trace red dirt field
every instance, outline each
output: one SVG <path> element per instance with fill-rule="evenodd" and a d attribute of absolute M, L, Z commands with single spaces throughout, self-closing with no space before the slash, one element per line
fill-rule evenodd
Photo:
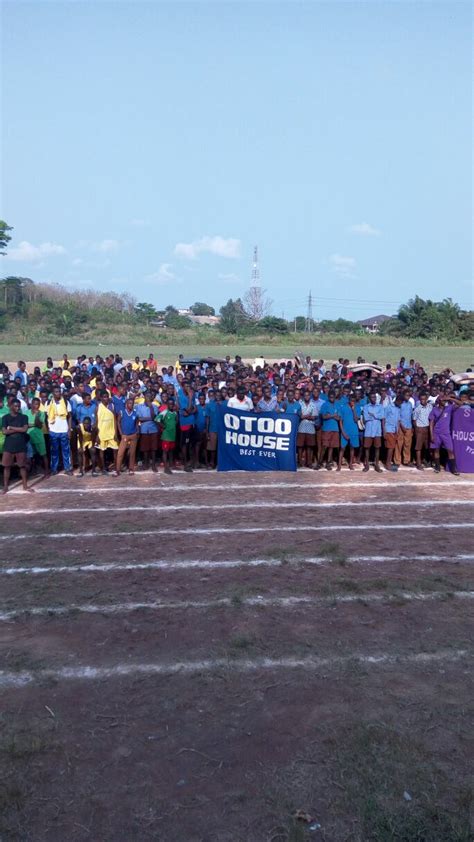
<path fill-rule="evenodd" d="M 134 477 L 66 478 L 37 483 L 34 496 L 13 490 L 0 504 L 0 840 L 130 842 L 318 842 L 468 842 L 472 837 L 473 804 L 468 782 L 471 735 L 474 485 L 470 478 L 409 471 L 382 475 L 300 471 L 296 474 L 140 474 Z M 310 821 L 294 818 L 300 809 Z"/>

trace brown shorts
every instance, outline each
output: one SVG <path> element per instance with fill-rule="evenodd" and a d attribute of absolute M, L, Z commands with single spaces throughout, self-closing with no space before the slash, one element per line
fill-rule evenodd
<path fill-rule="evenodd" d="M 382 437 L 379 436 L 375 437 L 364 437 L 364 446 L 365 448 L 369 448 L 373 445 L 377 448 L 381 448 L 381 438 Z"/>
<path fill-rule="evenodd" d="M 217 449 L 217 433 L 215 432 L 209 432 L 208 435 L 207 450 L 210 451 L 216 451 Z"/>
<path fill-rule="evenodd" d="M 158 449 L 158 445 L 159 439 L 158 433 L 150 433 L 146 434 L 141 434 L 139 446 L 141 451 L 144 453 L 155 451 Z"/>
<path fill-rule="evenodd" d="M 339 432 L 335 431 L 326 431 L 322 430 L 322 446 L 330 448 L 339 447 L 340 445 L 340 437 Z"/>
<path fill-rule="evenodd" d="M 428 448 L 429 444 L 429 427 L 416 428 L 415 450 L 420 451 L 423 447 Z"/>
<path fill-rule="evenodd" d="M 21 468 L 26 467 L 27 463 L 27 455 L 26 451 L 22 451 L 13 453 L 4 451 L 2 457 L 2 466 L 6 468 L 11 467 L 15 464 Z"/>
<path fill-rule="evenodd" d="M 384 439 L 385 441 L 385 445 L 387 449 L 391 450 L 395 449 L 395 448 L 397 444 L 397 435 L 396 433 L 386 432 L 385 435 Z"/>
<path fill-rule="evenodd" d="M 297 433 L 297 447 L 303 448 L 304 447 L 310 448 L 315 446 L 316 438 L 315 434 L 307 433 Z"/>

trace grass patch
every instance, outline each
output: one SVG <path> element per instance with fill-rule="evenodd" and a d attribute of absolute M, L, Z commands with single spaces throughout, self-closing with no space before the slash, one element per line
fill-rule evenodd
<path fill-rule="evenodd" d="M 345 566 L 347 559 L 347 554 L 341 547 L 339 543 L 335 542 L 324 542 L 318 547 L 317 556 L 322 558 L 326 558 L 333 562 L 342 566 Z"/>
<path fill-rule="evenodd" d="M 470 794 L 468 788 L 452 790 L 452 780 L 441 767 L 436 768 L 425 745 L 412 734 L 401 733 L 395 728 L 379 722 L 371 724 L 358 724 L 338 738 L 338 776 L 345 789 L 344 801 L 346 810 L 357 817 L 360 833 L 354 838 L 370 842 L 466 842 L 470 840 L 469 816 Z M 406 801 L 403 794 L 409 791 L 412 801 Z"/>

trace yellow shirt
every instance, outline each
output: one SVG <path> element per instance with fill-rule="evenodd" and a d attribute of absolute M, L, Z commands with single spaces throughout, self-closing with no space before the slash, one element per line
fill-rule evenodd
<path fill-rule="evenodd" d="M 101 403 L 99 403 L 97 411 L 97 421 L 99 436 L 101 442 L 107 441 L 115 439 L 115 418 L 114 413 Z"/>
<path fill-rule="evenodd" d="M 82 435 L 82 445 L 84 449 L 90 449 L 93 445 L 92 435 L 92 431 L 85 430 L 83 423 L 79 424 Z"/>

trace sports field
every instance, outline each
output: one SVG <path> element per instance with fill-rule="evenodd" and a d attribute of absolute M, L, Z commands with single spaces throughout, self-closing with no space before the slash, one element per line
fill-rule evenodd
<path fill-rule="evenodd" d="M 246 360 L 252 361 L 262 354 L 268 361 L 289 359 L 296 353 L 310 354 L 313 359 L 337 360 L 341 356 L 355 362 L 359 355 L 370 362 L 376 360 L 381 366 L 388 362 L 397 363 L 402 355 L 408 359 L 413 358 L 424 366 L 430 372 L 442 370 L 448 366 L 459 373 L 474 364 L 474 346 L 465 344 L 461 346 L 449 345 L 440 346 L 428 345 L 396 345 L 392 346 L 368 345 L 363 342 L 359 345 L 306 345 L 303 334 L 294 344 L 245 344 L 236 340 L 235 344 L 208 344 L 182 345 L 142 344 L 138 342 L 132 345 L 114 341 L 108 342 L 81 341 L 65 339 L 63 344 L 25 345 L 0 345 L 0 361 L 5 361 L 13 371 L 19 359 L 26 360 L 28 371 L 34 365 L 44 366 L 47 356 L 52 355 L 55 363 L 61 362 L 64 353 L 68 352 L 71 363 L 79 353 L 96 354 L 120 353 L 126 359 L 132 359 L 138 354 L 142 359 L 152 350 L 160 365 L 174 365 L 179 353 L 189 356 L 205 356 L 222 357 L 239 354 Z"/>
<path fill-rule="evenodd" d="M 398 474 L 243 474 L 182 473 L 79 480 L 62 477 L 36 484 L 37 493 L 27 496 L 14 489 L 0 505 L 1 597 L 0 838 L 52 842 L 67 840 L 194 842 L 290 842 L 309 840 L 364 842 L 467 842 L 471 837 L 472 802 L 468 782 L 471 684 L 473 522 L 474 484 L 469 478 L 401 470 Z M 307 814 L 308 822 L 292 818 L 297 809 Z"/>

